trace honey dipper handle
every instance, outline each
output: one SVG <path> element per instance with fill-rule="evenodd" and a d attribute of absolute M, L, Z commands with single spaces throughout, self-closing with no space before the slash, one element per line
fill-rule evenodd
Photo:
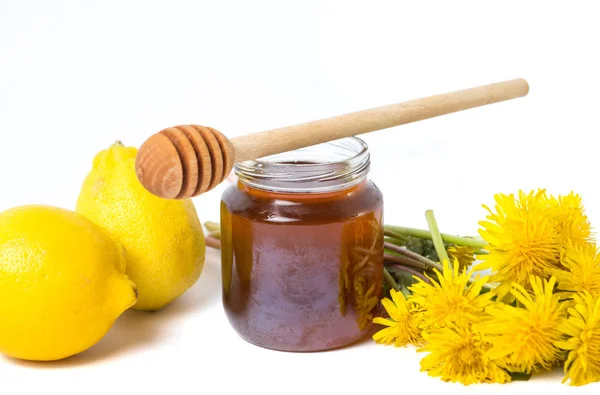
<path fill-rule="evenodd" d="M 362 134 L 422 120 L 467 109 L 521 97 L 527 95 L 529 88 L 528 84 L 523 78 L 438 95 L 361 111 L 282 128 L 237 137 L 231 140 L 235 153 L 235 161 L 241 162 L 338 139 Z"/>

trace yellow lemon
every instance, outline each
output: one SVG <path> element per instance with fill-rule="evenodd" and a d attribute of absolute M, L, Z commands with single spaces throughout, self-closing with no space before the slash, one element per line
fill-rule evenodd
<path fill-rule="evenodd" d="M 124 146 L 119 142 L 96 155 L 93 162 L 93 167 L 83 184 L 77 204 L 76 210 L 107 230 L 125 246 L 127 261 L 127 273 L 138 287 L 139 299 L 134 308 L 144 310 L 158 310 L 182 294 L 197 281 L 203 268 L 205 251 L 204 234 L 194 206 L 191 200 L 168 200 L 157 197 L 146 191 L 138 180 L 135 171 L 136 148 Z"/>
<path fill-rule="evenodd" d="M 135 286 L 124 273 L 126 264 L 123 247 L 101 228 L 77 213 L 60 208 L 45 206 L 22 206 L 0 213 L 0 352 L 15 358 L 44 361 L 61 359 L 84 351 L 100 340 L 107 332 L 119 315 L 136 302 Z"/>

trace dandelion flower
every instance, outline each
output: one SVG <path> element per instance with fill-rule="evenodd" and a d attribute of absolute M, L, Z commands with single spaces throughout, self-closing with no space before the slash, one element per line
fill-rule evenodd
<path fill-rule="evenodd" d="M 502 367 L 488 355 L 489 344 L 485 342 L 480 334 L 467 327 L 454 326 L 443 328 L 429 334 L 424 334 L 426 345 L 417 351 L 430 353 L 421 360 L 421 371 L 427 371 L 430 376 L 439 377 L 444 381 L 459 382 L 465 385 L 477 383 L 505 383 L 510 381 L 510 377 Z"/>
<path fill-rule="evenodd" d="M 488 280 L 487 276 L 476 279 L 469 284 L 472 274 L 472 270 L 459 272 L 459 266 L 457 262 L 451 267 L 447 260 L 443 261 L 443 274 L 434 269 L 438 279 L 430 278 L 431 284 L 420 279 L 409 288 L 413 292 L 412 301 L 418 305 L 422 315 L 424 329 L 447 326 L 453 323 L 459 326 L 464 326 L 479 320 L 483 313 L 484 308 L 490 303 L 491 293 L 480 294 L 483 286 Z"/>
<path fill-rule="evenodd" d="M 582 292 L 587 291 L 594 297 L 600 296 L 600 254 L 595 244 L 588 244 L 584 246 L 570 246 L 561 254 L 561 264 L 565 270 L 556 270 L 552 273 L 558 278 L 558 289 L 569 292 Z"/>
<path fill-rule="evenodd" d="M 530 285 L 533 294 L 528 293 L 524 287 L 514 283 L 511 292 L 522 307 L 515 307 L 499 302 L 486 308 L 486 312 L 490 318 L 475 326 L 492 346 L 489 352 L 491 358 L 496 360 L 503 359 L 503 365 L 511 371 L 529 373 L 536 371 L 540 368 L 548 369 L 554 364 L 561 360 L 561 350 L 554 344 L 562 339 L 563 335 L 559 327 L 566 319 L 566 305 L 560 302 L 560 296 L 552 293 L 557 279 L 553 277 L 548 281 L 533 276 L 530 280 Z"/>
<path fill-rule="evenodd" d="M 481 256 L 482 263 L 476 266 L 476 270 L 491 269 L 493 273 L 490 281 L 499 283 L 495 291 L 501 299 L 510 292 L 512 282 L 527 287 L 529 286 L 528 279 L 532 275 L 548 278 L 552 269 L 559 267 L 559 262 L 561 246 L 561 239 L 557 233 L 555 223 L 549 212 L 549 202 L 544 190 L 527 194 L 521 191 L 517 200 L 514 195 L 495 194 L 496 203 L 495 212 L 484 206 L 489 212 L 487 220 L 479 223 L 482 227 L 479 232 L 488 245 L 489 254 Z"/>
<path fill-rule="evenodd" d="M 565 373 L 564 382 L 570 379 L 570 385 L 577 386 L 584 385 L 593 382 L 600 381 L 600 299 L 593 296 L 588 292 L 574 296 L 575 307 L 569 309 L 569 315 L 568 320 L 559 328 L 568 336 L 568 340 L 556 342 L 557 346 L 564 350 L 568 350 L 568 356 L 564 366 Z"/>
<path fill-rule="evenodd" d="M 551 213 L 562 245 L 584 246 L 590 242 L 591 236 L 591 226 L 586 215 L 585 215 L 581 197 L 577 194 L 572 192 L 568 195 L 550 199 Z"/>
<path fill-rule="evenodd" d="M 475 248 L 467 246 L 450 245 L 447 250 L 447 252 L 453 261 L 458 261 L 459 265 L 459 268 L 461 271 L 470 267 L 475 260 Z"/>
<path fill-rule="evenodd" d="M 406 346 L 408 344 L 418 345 L 422 344 L 422 339 L 418 325 L 418 321 L 414 313 L 414 308 L 412 302 L 401 293 L 391 289 L 391 294 L 392 300 L 385 298 L 381 301 L 383 305 L 390 317 L 390 319 L 379 317 L 373 319 L 374 323 L 388 326 L 373 335 L 373 339 L 378 343 L 388 345 L 393 343 L 396 347 Z"/>

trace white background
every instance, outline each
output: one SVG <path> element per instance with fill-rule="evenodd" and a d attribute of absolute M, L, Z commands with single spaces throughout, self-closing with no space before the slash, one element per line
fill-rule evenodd
<path fill-rule="evenodd" d="M 366 135 L 372 154 L 371 177 L 384 192 L 387 223 L 425 228 L 424 210 L 434 209 L 443 232 L 475 234 L 485 213 L 480 204 L 492 204 L 493 193 L 548 188 L 551 193 L 580 192 L 594 226 L 600 223 L 600 201 L 598 149 L 594 142 L 599 129 L 597 93 L 600 89 L 599 23 L 594 1 L 361 1 L 47 1 L 0 0 L 0 211 L 21 204 L 40 203 L 73 208 L 82 181 L 96 152 L 118 139 L 136 147 L 161 128 L 192 122 L 216 127 L 229 137 L 376 106 L 519 77 L 528 79 L 532 91 L 525 98 Z M 572 389 L 560 384 L 561 371 L 535 376 L 531 382 L 464 387 L 445 383 L 419 372 L 419 356 L 413 350 L 379 346 L 369 341 L 353 347 L 327 353 L 293 354 L 264 350 L 243 342 L 230 327 L 220 305 L 220 277 L 218 255 L 210 250 L 202 278 L 187 294 L 158 314 L 127 312 L 99 344 L 79 356 L 53 364 L 24 363 L 0 357 L 0 394 L 34 393 L 234 393 L 398 393 L 430 390 L 442 393 L 558 392 Z M 202 220 L 217 220 L 220 188 L 194 200 Z M 582 391 L 599 391 L 595 384 Z"/>

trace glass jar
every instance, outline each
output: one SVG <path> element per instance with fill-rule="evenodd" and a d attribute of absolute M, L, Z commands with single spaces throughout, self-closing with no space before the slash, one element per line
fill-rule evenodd
<path fill-rule="evenodd" d="M 231 325 L 247 341 L 266 348 L 288 351 L 318 351 L 342 347 L 355 342 L 370 333 L 372 314 L 380 299 L 383 279 L 383 200 L 381 192 L 367 177 L 370 161 L 367 144 L 357 138 L 348 138 L 234 165 L 239 181 L 225 190 L 221 204 L 223 304 Z"/>

